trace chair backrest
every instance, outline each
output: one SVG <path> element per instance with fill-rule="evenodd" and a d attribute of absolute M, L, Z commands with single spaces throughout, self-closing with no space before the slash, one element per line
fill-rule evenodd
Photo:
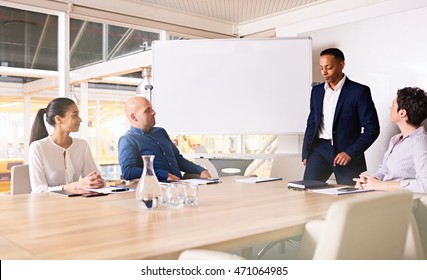
<path fill-rule="evenodd" d="M 24 163 L 21 161 L 14 161 L 12 162 L 8 162 L 7 165 L 7 169 L 10 170 L 11 170 L 12 167 L 17 165 L 21 165 Z"/>
<path fill-rule="evenodd" d="M 303 179 L 304 171 L 304 167 L 302 163 L 301 155 L 289 155 L 285 156 L 276 157 L 273 159 L 270 177 L 283 178 L 287 181 L 295 181 Z"/>
<path fill-rule="evenodd" d="M 227 158 L 212 158 L 208 160 L 213 164 L 213 165 L 216 169 L 219 177 L 238 175 L 245 175 L 245 172 L 248 167 L 254 160 L 252 159 Z"/>
<path fill-rule="evenodd" d="M 205 168 L 211 174 L 212 178 L 218 178 L 219 176 L 217 171 L 214 165 L 206 158 L 196 158 L 195 161 L 195 163 Z M 208 152 L 204 146 L 200 145 L 201 146 L 196 146 L 195 151 L 197 153 L 208 153 Z"/>
<path fill-rule="evenodd" d="M 402 259 L 403 255 L 410 217 L 412 204 L 412 193 L 406 191 L 378 192 L 368 196 L 361 196 L 336 202 L 329 209 L 325 219 L 325 223 L 316 246 L 313 259 L 346 259 L 353 260 L 362 259 L 366 260 L 375 259 Z"/>
<path fill-rule="evenodd" d="M 422 243 L 420 238 L 420 234 L 421 234 L 418 229 L 416 218 L 412 212 L 411 214 L 410 221 L 406 240 L 404 256 L 404 259 L 413 260 L 420 260 L 425 259 L 424 251 Z"/>
<path fill-rule="evenodd" d="M 417 207 L 414 211 L 414 214 L 419 235 L 422 246 L 423 247 L 424 255 L 427 259 L 427 197 L 422 197 L 419 202 Z"/>
<path fill-rule="evenodd" d="M 224 252 L 210 250 L 196 249 L 191 249 L 183 251 L 179 256 L 178 259 L 181 260 L 243 260 L 244 258 L 236 255 Z"/>
<path fill-rule="evenodd" d="M 11 170 L 11 193 L 12 195 L 23 194 L 31 193 L 31 185 L 29 175 L 29 168 L 27 164 L 23 165 L 17 165 L 12 167 Z"/>

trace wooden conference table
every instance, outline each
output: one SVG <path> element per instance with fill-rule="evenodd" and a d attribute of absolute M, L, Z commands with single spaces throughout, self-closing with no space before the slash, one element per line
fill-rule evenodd
<path fill-rule="evenodd" d="M 204 185 L 199 187 L 199 205 L 195 207 L 186 207 L 179 209 L 138 210 L 136 205 L 134 192 L 111 194 L 107 196 L 86 198 L 82 197 L 67 197 L 52 193 L 10 196 L 0 196 L 0 259 L 176 259 L 181 251 L 191 248 L 203 248 L 219 250 L 235 250 L 261 243 L 302 234 L 306 221 L 323 217 L 331 204 L 336 201 L 362 195 L 374 195 L 376 192 L 337 196 L 333 196 L 308 192 L 288 190 L 285 181 L 278 181 L 253 184 L 235 182 L 233 177 L 224 177 L 222 184 Z"/>

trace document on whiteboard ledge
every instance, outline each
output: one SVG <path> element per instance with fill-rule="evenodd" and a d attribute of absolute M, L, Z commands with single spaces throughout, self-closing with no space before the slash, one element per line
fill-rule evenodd
<path fill-rule="evenodd" d="M 274 181 L 282 180 L 282 178 L 266 177 L 249 177 L 251 178 L 238 179 L 234 180 L 237 182 L 250 183 L 258 183 Z"/>

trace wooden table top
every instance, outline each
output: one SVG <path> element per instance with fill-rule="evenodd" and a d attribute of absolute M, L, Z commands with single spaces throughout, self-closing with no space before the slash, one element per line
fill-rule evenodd
<path fill-rule="evenodd" d="M 219 184 L 199 186 L 199 205 L 195 207 L 185 207 L 181 209 L 157 209 L 153 210 L 137 209 L 134 192 L 112 194 L 102 197 L 67 197 L 52 193 L 9 196 L 0 196 L 0 259 L 176 259 L 181 251 L 191 248 L 203 248 L 219 250 L 236 250 L 259 243 L 302 234 L 306 221 L 323 217 L 331 204 L 339 200 L 362 195 L 375 195 L 375 192 L 336 196 L 289 190 L 285 181 L 278 181 L 253 184 L 236 182 L 231 178 L 223 178 L 223 182 Z"/>

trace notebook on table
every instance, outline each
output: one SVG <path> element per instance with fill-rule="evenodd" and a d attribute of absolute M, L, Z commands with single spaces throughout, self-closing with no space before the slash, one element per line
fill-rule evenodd
<path fill-rule="evenodd" d="M 328 184 L 326 182 L 314 180 L 302 180 L 298 181 L 294 181 L 288 182 L 288 188 L 291 189 L 299 190 L 314 189 L 323 188 L 328 187 Z"/>

